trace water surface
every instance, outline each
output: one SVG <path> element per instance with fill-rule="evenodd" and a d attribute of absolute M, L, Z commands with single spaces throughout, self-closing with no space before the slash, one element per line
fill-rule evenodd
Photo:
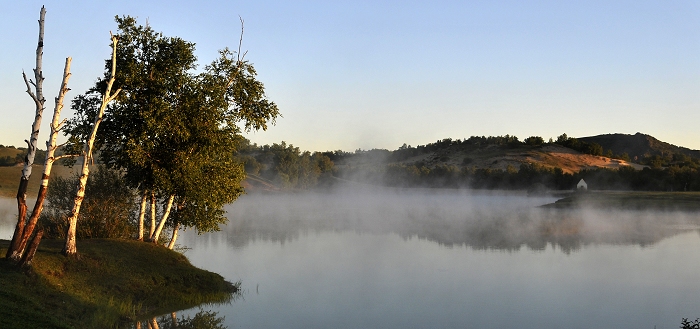
<path fill-rule="evenodd" d="M 589 328 L 677 328 L 682 317 L 700 317 L 700 265 L 695 261 L 700 253 L 697 215 L 684 213 L 618 212 L 589 209 L 577 211 L 544 211 L 536 207 L 554 199 L 501 194 L 471 194 L 454 191 L 357 191 L 352 193 L 278 195 L 247 195 L 228 208 L 231 222 L 218 233 L 199 236 L 191 231 L 184 234 L 180 243 L 192 249 L 185 253 L 194 264 L 221 274 L 229 280 L 242 282 L 243 298 L 231 304 L 207 309 L 217 311 L 230 328 Z"/>
<path fill-rule="evenodd" d="M 320 193 L 246 195 L 227 208 L 230 221 L 220 232 L 197 235 L 192 229 L 181 234 L 179 245 L 194 265 L 222 274 L 228 281 L 242 281 L 243 296 L 228 305 L 204 306 L 176 313 L 182 318 L 203 311 L 215 311 L 229 328 L 678 328 L 681 318 L 699 318 L 700 292 L 700 239 L 698 214 L 585 209 L 572 211 L 542 210 L 536 206 L 555 201 L 551 198 L 529 198 L 521 194 L 483 193 L 443 190 L 384 190 Z M 0 199 L 0 228 L 0 238 L 10 238 L 14 224 L 14 200 Z M 169 322 L 170 314 L 161 321 Z"/>

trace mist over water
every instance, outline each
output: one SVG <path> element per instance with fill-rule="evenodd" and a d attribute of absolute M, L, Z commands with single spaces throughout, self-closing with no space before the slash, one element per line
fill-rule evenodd
<path fill-rule="evenodd" d="M 180 243 L 192 249 L 185 253 L 194 264 L 219 273 L 231 281 L 242 280 L 243 298 L 230 305 L 215 307 L 229 327 L 284 328 L 326 327 L 361 328 L 565 328 L 677 328 L 681 318 L 699 316 L 696 306 L 700 301 L 700 266 L 694 261 L 700 252 L 699 221 L 696 214 L 672 212 L 615 211 L 587 208 L 576 210 L 550 210 L 537 207 L 555 201 L 552 197 L 527 198 L 523 193 L 490 192 L 426 189 L 358 189 L 325 193 L 265 194 L 246 195 L 228 208 L 230 222 L 221 232 L 199 236 L 191 231 L 185 233 Z"/>
<path fill-rule="evenodd" d="M 572 210 L 552 210 L 538 207 L 556 200 L 552 197 L 527 197 L 524 193 L 429 189 L 392 189 L 358 188 L 323 192 L 245 195 L 227 207 L 229 222 L 220 232 L 198 235 L 192 229 L 183 233 L 178 243 L 193 264 L 222 275 L 229 281 L 242 281 L 243 295 L 230 305 L 206 306 L 179 312 L 178 316 L 193 315 L 202 309 L 216 311 L 229 328 L 614 328 L 677 328 L 682 318 L 700 317 L 700 262 L 700 217 L 695 213 L 642 211 L 615 211 L 588 207 Z M 16 220 L 16 205 L 14 199 L 0 199 L 0 238 L 10 239 Z"/>
<path fill-rule="evenodd" d="M 249 195 L 227 208 L 230 221 L 221 234 L 232 247 L 240 248 L 253 241 L 259 240 L 283 243 L 293 241 L 310 232 L 337 232 L 346 231 L 375 234 L 395 234 L 405 239 L 416 238 L 434 242 L 447 247 L 464 246 L 476 249 L 517 251 L 521 249 L 544 250 L 547 245 L 569 252 L 590 244 L 624 244 L 649 245 L 675 234 L 700 227 L 700 221 L 696 215 L 682 212 L 634 211 L 617 211 L 587 207 L 573 210 L 555 210 L 538 207 L 556 201 L 555 197 L 526 197 L 522 192 L 494 192 L 429 189 L 358 189 L 331 193 L 314 193 Z"/>

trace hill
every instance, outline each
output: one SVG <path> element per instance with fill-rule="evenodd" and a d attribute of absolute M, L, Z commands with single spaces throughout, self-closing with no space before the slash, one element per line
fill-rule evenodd
<path fill-rule="evenodd" d="M 612 150 L 613 153 L 618 154 L 627 153 L 631 159 L 637 158 L 637 161 L 654 156 L 667 157 L 676 154 L 680 154 L 700 160 L 700 150 L 693 150 L 685 147 L 681 147 L 661 141 L 649 135 L 643 134 L 639 132 L 633 135 L 625 134 L 608 134 L 578 138 L 578 140 L 590 143 L 597 143 L 607 150 Z"/>
<path fill-rule="evenodd" d="M 546 168 L 559 168 L 565 173 L 575 173 L 584 169 L 603 168 L 617 169 L 623 166 L 630 166 L 639 170 L 645 166 L 623 160 L 587 154 L 556 144 L 526 145 L 527 144 L 471 143 L 467 140 L 463 141 L 454 141 L 449 139 L 414 148 L 409 147 L 401 148 L 395 151 L 379 150 L 364 151 L 347 154 L 337 154 L 331 158 L 339 170 L 350 167 L 369 167 L 380 164 L 410 165 L 432 169 L 441 166 L 450 166 L 497 170 L 518 170 L 522 164 L 534 164 Z"/>
<path fill-rule="evenodd" d="M 627 137 L 623 135 L 619 142 L 613 134 L 604 141 L 607 149 L 596 142 L 571 138 L 564 134 L 546 144 L 541 137 L 533 136 L 521 141 L 515 136 L 475 136 L 462 140 L 446 139 L 415 147 L 405 145 L 394 151 L 377 149 L 365 151 L 359 150 L 353 153 L 340 151 L 324 152 L 334 163 L 334 176 L 350 181 L 397 187 L 432 187 L 494 189 L 522 189 L 537 191 L 545 189 L 564 190 L 574 188 L 579 180 L 584 179 L 592 189 L 605 190 L 683 191 L 700 191 L 700 159 L 688 156 L 696 151 L 674 147 L 655 139 L 645 138 L 647 149 L 662 152 L 663 156 L 646 152 L 632 161 L 625 151 L 635 149 L 635 144 L 620 148 L 622 155 L 608 148 L 613 144 L 624 145 Z"/>

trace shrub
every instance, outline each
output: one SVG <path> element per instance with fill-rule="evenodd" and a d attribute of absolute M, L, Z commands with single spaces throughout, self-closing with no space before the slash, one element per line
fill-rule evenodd
<path fill-rule="evenodd" d="M 135 211 L 135 192 L 125 184 L 121 172 L 100 167 L 89 176 L 84 199 L 82 204 L 76 233 L 78 238 L 131 238 L 135 232 L 134 218 L 130 218 Z M 72 209 L 78 180 L 78 175 L 69 178 L 53 177 L 50 182 L 46 200 L 47 204 L 41 217 L 40 222 L 45 231 L 45 236 L 51 238 L 65 238 L 68 218 Z"/>

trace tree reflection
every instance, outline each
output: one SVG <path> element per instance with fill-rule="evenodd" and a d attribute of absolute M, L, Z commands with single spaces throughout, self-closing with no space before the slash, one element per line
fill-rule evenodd
<path fill-rule="evenodd" d="M 138 321 L 130 328 L 141 329 L 224 329 L 228 328 L 224 325 L 225 317 L 223 316 L 218 316 L 217 312 L 205 310 L 201 310 L 193 316 L 195 317 L 186 316 L 178 318 L 176 312 L 166 315 L 151 318 L 146 320 Z"/>
<path fill-rule="evenodd" d="M 416 238 L 431 241 L 447 247 L 464 246 L 479 250 L 492 250 L 517 251 L 523 248 L 542 250 L 550 246 L 568 254 L 588 245 L 603 244 L 647 246 L 682 232 L 700 227 L 700 219 L 692 213 L 625 210 L 621 211 L 597 209 L 544 209 L 533 206 L 510 206 L 511 199 L 502 198 L 494 202 L 485 197 L 469 203 L 464 198 L 403 195 L 356 198 L 342 198 L 331 196 L 276 197 L 252 197 L 230 211 L 230 223 L 224 228 L 227 243 L 235 248 L 240 248 L 255 240 L 278 242 L 282 244 L 299 239 L 301 235 L 313 232 L 330 232 L 352 231 L 360 233 L 385 234 L 396 234 L 406 239 Z"/>

